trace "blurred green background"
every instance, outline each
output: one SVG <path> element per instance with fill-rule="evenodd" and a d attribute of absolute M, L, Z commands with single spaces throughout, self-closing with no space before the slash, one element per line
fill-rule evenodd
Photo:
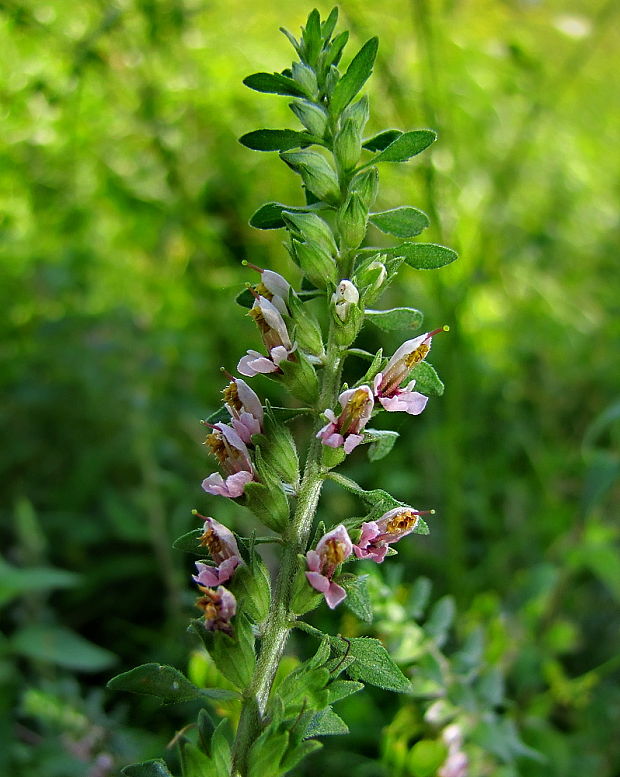
<path fill-rule="evenodd" d="M 285 98 L 255 94 L 240 83 L 250 72 L 282 70 L 293 58 L 279 25 L 297 31 L 311 7 L 296 2 L 172 0 L 0 1 L 1 178 L 0 379 L 2 388 L 0 634 L 0 772 L 25 777 L 104 776 L 133 760 L 160 756 L 169 738 L 196 714 L 191 704 L 167 709 L 99 690 L 110 675 L 151 659 L 185 668 L 194 642 L 184 634 L 192 610 L 191 561 L 170 547 L 173 538 L 195 526 L 190 510 L 196 507 L 243 532 L 252 526 L 247 511 L 201 492 L 200 480 L 215 468 L 204 452 L 199 421 L 220 402 L 220 365 L 232 370 L 243 350 L 258 345 L 252 323 L 232 301 L 248 277 L 242 259 L 290 273 L 281 233 L 252 231 L 246 220 L 266 200 L 299 203 L 299 182 L 274 155 L 249 152 L 236 139 L 256 127 L 296 126 Z M 353 32 L 345 63 L 368 36 L 380 35 L 379 61 L 369 85 L 372 133 L 388 127 L 435 127 L 440 141 L 407 166 L 383 166 L 379 209 L 408 203 L 425 209 L 433 223 L 425 238 L 457 248 L 460 261 L 432 274 L 408 270 L 382 303 L 421 307 L 429 329 L 448 322 L 452 332 L 435 340 L 432 359 L 447 387 L 418 419 L 386 419 L 403 436 L 391 458 L 372 464 L 358 451 L 345 468 L 365 486 L 385 488 L 420 508 L 435 507 L 431 537 L 416 537 L 373 576 L 380 621 L 368 628 L 345 612 L 313 616 L 318 624 L 346 634 L 371 632 L 385 639 L 415 679 L 417 653 L 406 648 L 420 608 L 412 603 L 411 585 L 422 574 L 431 580 L 440 615 L 456 603 L 455 624 L 438 640 L 446 656 L 474 634 L 483 634 L 478 668 L 495 670 L 503 690 L 479 709 L 469 692 L 456 694 L 473 776 L 615 777 L 620 759 L 618 484 L 620 295 L 618 256 L 620 6 L 599 0 L 394 0 L 378 5 L 342 0 L 341 23 Z M 304 773 L 338 774 L 356 764 L 360 775 L 430 775 L 411 754 L 417 740 L 435 736 L 420 718 L 427 699 L 405 699 L 377 691 L 353 697 L 341 713 L 353 730 L 310 760 Z M 328 523 L 359 509 L 348 496 L 328 488 L 322 510 Z M 369 327 L 362 337 L 363 348 L 395 348 L 407 333 L 385 336 Z M 194 654 L 193 677 L 213 670 Z M 499 742 L 519 729 L 518 746 Z M 443 676 L 438 693 L 456 688 Z M 254 384 L 273 396 L 272 383 Z"/>

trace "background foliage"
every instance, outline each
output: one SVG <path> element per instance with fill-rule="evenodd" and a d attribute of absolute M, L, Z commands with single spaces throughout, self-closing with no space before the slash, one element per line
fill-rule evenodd
<path fill-rule="evenodd" d="M 166 708 L 98 691 L 110 673 L 147 661 L 174 662 L 205 682 L 211 668 L 183 637 L 192 606 L 188 558 L 170 548 L 170 539 L 194 527 L 193 506 L 245 531 L 249 514 L 205 495 L 198 484 L 209 470 L 198 421 L 219 403 L 216 367 L 233 367 L 241 351 L 256 345 L 254 327 L 231 301 L 248 276 L 240 260 L 289 271 L 278 234 L 248 228 L 247 217 L 265 200 L 295 201 L 298 181 L 271 156 L 248 152 L 235 139 L 255 126 L 293 126 L 284 100 L 255 97 L 240 81 L 254 70 L 280 70 L 291 60 L 287 42 L 275 29 L 301 24 L 309 9 L 293 4 L 167 0 L 8 1 L 0 3 L 2 138 L 0 331 L 2 521 L 0 677 L 4 686 L 0 770 L 25 776 L 104 775 L 133 760 L 158 756 L 191 705 Z M 411 672 L 425 700 L 443 692 L 459 708 L 474 775 L 613 775 L 620 756 L 617 632 L 620 579 L 617 523 L 619 457 L 618 176 L 617 125 L 620 36 L 616 3 L 390 0 L 389 10 L 345 0 L 340 12 L 359 43 L 376 33 L 382 41 L 375 76 L 370 83 L 373 131 L 388 126 L 438 129 L 436 147 L 407 168 L 383 170 L 380 209 L 408 200 L 432 216 L 427 238 L 459 249 L 460 260 L 437 273 L 409 272 L 389 293 L 385 306 L 411 304 L 424 310 L 429 327 L 450 323 L 451 334 L 437 340 L 433 358 L 448 388 L 404 434 L 390 459 L 371 464 L 359 453 L 348 470 L 360 483 L 377 484 L 421 508 L 436 507 L 431 536 L 411 541 L 391 564 L 396 595 L 386 603 L 381 568 L 370 570 L 378 617 L 373 628 Z M 375 692 L 347 700 L 340 709 L 353 732 L 307 762 L 314 772 L 356 762 L 360 774 L 426 775 L 417 743 L 437 737 L 418 701 Z M 435 676 L 425 656 L 473 652 L 454 676 Z M 436 625 L 422 632 L 421 574 L 432 580 Z M 327 515 L 353 514 L 355 502 L 330 489 L 322 506 Z M 316 614 L 346 635 L 365 629 L 347 612 Z M 479 711 L 467 667 L 486 680 L 485 713 Z M 368 328 L 365 345 L 372 351 L 385 336 Z M 453 600 L 458 614 L 449 631 Z"/>

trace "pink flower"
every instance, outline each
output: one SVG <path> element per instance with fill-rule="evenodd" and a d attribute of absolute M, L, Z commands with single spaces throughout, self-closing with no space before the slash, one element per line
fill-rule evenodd
<path fill-rule="evenodd" d="M 214 473 L 203 480 L 202 488 L 210 494 L 219 495 L 231 498 L 236 498 L 242 495 L 246 484 L 254 479 L 254 471 L 247 447 L 237 432 L 233 428 L 221 422 L 212 427 L 213 431 L 207 437 L 205 441 L 213 455 L 218 459 L 220 466 L 226 476 L 225 480 L 219 473 Z"/>
<path fill-rule="evenodd" d="M 256 393 L 241 379 L 233 378 L 223 392 L 226 408 L 232 418 L 231 425 L 246 444 L 250 444 L 252 435 L 261 433 L 264 415 L 260 400 Z"/>
<path fill-rule="evenodd" d="M 387 512 L 377 521 L 366 522 L 362 523 L 362 534 L 357 544 L 353 545 L 353 550 L 357 558 L 370 560 L 380 563 L 384 560 L 389 546 L 414 531 L 420 515 L 425 513 L 406 507 L 397 507 Z"/>
<path fill-rule="evenodd" d="M 416 380 L 411 381 L 406 387 L 401 388 L 401 384 L 407 377 L 414 366 L 424 360 L 430 350 L 433 336 L 442 331 L 448 331 L 445 327 L 407 341 L 398 348 L 388 363 L 384 371 L 376 375 L 373 382 L 374 395 L 385 409 L 391 412 L 406 412 L 412 415 L 418 415 L 423 411 L 428 400 L 426 396 L 413 390 Z"/>
<path fill-rule="evenodd" d="M 270 301 L 278 310 L 283 315 L 288 315 L 288 300 L 291 289 L 290 285 L 284 277 L 277 273 L 270 270 L 266 270 L 248 262 L 244 262 L 245 265 L 261 274 L 261 282 L 254 287 L 254 292 Z"/>
<path fill-rule="evenodd" d="M 323 536 L 318 542 L 315 550 L 309 550 L 306 557 L 309 571 L 305 573 L 308 581 L 313 588 L 323 594 L 329 607 L 333 610 L 346 596 L 346 592 L 341 586 L 333 582 L 332 578 L 337 567 L 347 558 L 351 555 L 353 546 L 345 527 L 341 524 Z"/>
<path fill-rule="evenodd" d="M 360 387 L 347 390 L 341 393 L 338 399 L 343 410 L 337 418 L 331 409 L 326 410 L 323 415 L 328 419 L 328 423 L 315 435 L 321 440 L 323 444 L 334 448 L 343 447 L 347 455 L 364 440 L 361 433 L 371 416 L 374 405 L 373 393 L 369 386 L 365 385 Z"/>
<path fill-rule="evenodd" d="M 242 357 L 237 368 L 239 372 L 247 377 L 252 377 L 260 373 L 269 373 L 278 371 L 278 365 L 289 357 L 294 352 L 295 347 L 291 342 L 286 325 L 280 312 L 275 305 L 263 296 L 259 295 L 249 313 L 258 325 L 262 338 L 269 355 L 267 358 L 255 350 L 249 350 L 246 356 Z"/>
<path fill-rule="evenodd" d="M 194 581 L 200 585 L 210 587 L 220 585 L 232 577 L 237 566 L 243 563 L 234 535 L 229 529 L 212 518 L 207 516 L 204 523 L 204 532 L 200 539 L 200 545 L 207 548 L 212 559 L 216 563 L 215 567 L 200 562 L 196 562 L 198 574 L 193 576 Z"/>
<path fill-rule="evenodd" d="M 206 629 L 210 631 L 222 631 L 228 634 L 232 634 L 232 627 L 230 622 L 236 613 L 236 600 L 233 594 L 221 585 L 216 589 L 201 586 L 200 589 L 203 595 L 196 601 L 196 606 L 203 611 L 204 623 Z"/>

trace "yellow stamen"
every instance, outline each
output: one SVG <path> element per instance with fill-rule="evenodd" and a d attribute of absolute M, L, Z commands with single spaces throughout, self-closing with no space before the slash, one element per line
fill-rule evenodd
<path fill-rule="evenodd" d="M 224 388 L 222 392 L 225 403 L 238 412 L 241 412 L 242 408 L 242 404 L 239 398 L 237 386 L 235 381 L 231 381 L 228 386 Z"/>
<path fill-rule="evenodd" d="M 430 346 L 423 342 L 416 349 L 406 356 L 405 356 L 403 360 L 407 368 L 410 369 L 414 366 L 422 361 L 430 351 Z"/>
<path fill-rule="evenodd" d="M 407 531 L 414 527 L 418 520 L 418 515 L 410 510 L 406 510 L 399 513 L 388 521 L 386 525 L 386 532 L 390 534 L 394 534 Z"/>
<path fill-rule="evenodd" d="M 220 463 L 224 463 L 228 457 L 228 452 L 222 435 L 220 431 L 214 431 L 205 438 L 205 443 L 209 448 L 211 453 L 217 458 Z"/>
<path fill-rule="evenodd" d="M 199 545 L 208 548 L 210 555 L 215 559 L 216 556 L 222 552 L 223 548 L 221 541 L 212 528 L 208 528 L 199 538 Z"/>
<path fill-rule="evenodd" d="M 331 539 L 327 540 L 326 545 L 324 550 L 325 558 L 329 565 L 337 566 L 339 564 L 346 558 L 346 547 L 345 543 L 332 537 Z"/>

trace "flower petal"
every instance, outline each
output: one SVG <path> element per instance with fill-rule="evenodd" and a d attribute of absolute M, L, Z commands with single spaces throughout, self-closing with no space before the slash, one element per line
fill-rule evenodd
<path fill-rule="evenodd" d="M 325 598 L 330 609 L 333 609 L 346 598 L 346 590 L 332 581 L 329 585 L 328 589 L 325 593 Z"/>

